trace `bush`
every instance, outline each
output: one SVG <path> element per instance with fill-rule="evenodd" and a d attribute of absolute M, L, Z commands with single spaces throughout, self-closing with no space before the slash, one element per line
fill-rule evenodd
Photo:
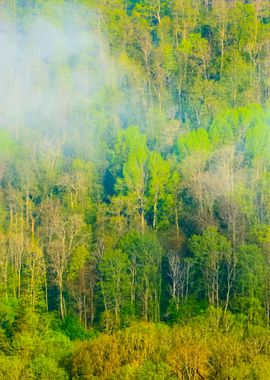
<path fill-rule="evenodd" d="M 31 371 L 35 379 L 44 380 L 68 380 L 68 375 L 64 369 L 59 367 L 58 364 L 55 359 L 41 355 L 33 360 L 30 365 Z"/>

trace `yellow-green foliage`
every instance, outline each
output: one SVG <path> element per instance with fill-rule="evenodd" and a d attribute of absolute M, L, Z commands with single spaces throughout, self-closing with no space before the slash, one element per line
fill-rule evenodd
<path fill-rule="evenodd" d="M 237 380 L 244 379 L 267 379 L 270 374 L 269 356 L 270 343 L 268 329 L 252 328 L 247 332 L 239 325 L 227 332 L 220 327 L 217 331 L 213 332 L 210 320 L 206 320 L 205 324 L 194 322 L 186 326 L 177 326 L 170 328 L 163 325 L 156 325 L 149 323 L 135 323 L 128 328 L 111 335 L 102 335 L 90 342 L 76 343 L 72 359 L 72 373 L 75 379 L 135 379 L 144 378 L 159 379 L 223 379 L 232 377 Z"/>

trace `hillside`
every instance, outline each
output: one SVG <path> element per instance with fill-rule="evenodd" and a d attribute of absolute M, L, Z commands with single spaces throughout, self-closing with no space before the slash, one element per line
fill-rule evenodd
<path fill-rule="evenodd" d="M 266 0 L 235 1 L 231 0 L 91 0 L 79 1 L 5 0 L 0 3 L 0 372 L 0 379 L 177 379 L 270 379 L 270 373 L 270 101 L 270 3 Z"/>

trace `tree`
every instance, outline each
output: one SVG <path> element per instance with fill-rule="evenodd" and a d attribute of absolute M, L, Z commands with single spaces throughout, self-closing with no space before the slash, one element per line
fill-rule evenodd
<path fill-rule="evenodd" d="M 49 265 L 55 278 L 59 293 L 59 305 L 61 317 L 63 319 L 66 313 L 63 293 L 64 291 L 64 283 L 68 268 L 68 265 L 76 249 L 81 246 L 87 246 L 87 230 L 85 225 L 83 222 L 81 215 L 71 214 L 66 215 L 59 202 L 50 200 L 46 205 L 46 213 L 44 216 L 44 225 L 46 229 L 46 241 Z"/>
<path fill-rule="evenodd" d="M 141 235 L 136 232 L 130 232 L 120 243 L 122 250 L 127 253 L 130 264 L 129 269 L 130 277 L 131 307 L 132 313 L 138 312 L 141 317 L 145 320 L 151 320 L 158 321 L 160 317 L 161 278 L 162 248 L 154 235 L 150 234 Z"/>
<path fill-rule="evenodd" d="M 28 280 L 28 284 L 25 297 L 29 304 L 30 308 L 33 313 L 39 306 L 42 310 L 44 307 L 44 287 L 46 294 L 46 301 L 47 299 L 47 291 L 46 270 L 45 261 L 43 253 L 36 240 L 30 240 L 27 245 L 25 255 L 25 276 L 29 277 Z"/>
<path fill-rule="evenodd" d="M 207 131 L 201 128 L 198 129 L 185 134 L 179 139 L 178 144 L 179 154 L 181 158 L 181 169 L 183 177 L 183 183 L 182 185 L 184 189 L 186 188 L 195 201 L 197 211 L 196 216 L 197 222 L 200 228 L 205 228 L 214 223 L 213 216 L 213 203 L 214 201 L 212 193 L 208 191 L 206 167 L 211 156 L 213 147 Z M 194 210 L 192 210 L 192 216 L 194 219 Z"/>
<path fill-rule="evenodd" d="M 127 254 L 122 252 L 119 249 L 117 250 L 105 252 L 99 265 L 101 291 L 103 296 L 104 301 L 104 305 L 106 312 L 113 310 L 115 319 L 115 326 L 118 327 L 120 326 L 121 316 L 123 309 L 129 290 L 128 271 L 129 263 Z"/>
<path fill-rule="evenodd" d="M 263 254 L 259 247 L 255 245 L 245 245 L 239 248 L 239 252 L 237 256 L 238 260 L 237 261 L 237 283 L 238 293 L 241 297 L 256 298 L 262 302 L 263 298 L 263 294 L 265 290 L 266 272 L 265 263 L 265 259 Z"/>
<path fill-rule="evenodd" d="M 116 152 L 120 151 L 121 153 L 120 159 L 124 159 L 122 170 L 122 177 L 117 177 L 116 189 L 121 193 L 128 196 L 127 197 L 131 202 L 131 208 L 130 212 L 134 214 L 134 209 L 140 216 L 141 232 L 144 233 L 145 227 L 145 202 L 146 180 L 146 162 L 148 153 L 146 145 L 146 140 L 145 135 L 141 134 L 137 127 L 132 127 L 127 130 L 119 144 L 116 148 Z"/>
<path fill-rule="evenodd" d="M 192 236 L 189 242 L 190 247 L 197 261 L 202 276 L 204 292 L 206 292 L 209 303 L 217 308 L 220 304 L 220 297 L 222 293 L 222 274 L 223 270 L 222 265 L 224 258 L 230 257 L 232 251 L 230 242 L 213 227 L 206 229 L 202 235 L 196 235 Z M 230 291 L 229 287 L 226 291 Z"/>
<path fill-rule="evenodd" d="M 150 154 L 148 166 L 150 179 L 149 182 L 149 192 L 151 199 L 152 197 L 151 203 L 153 206 L 153 229 L 157 228 L 158 220 L 158 206 L 159 202 L 164 196 L 165 187 L 168 181 L 170 173 L 170 167 L 169 163 L 162 158 L 160 154 L 154 152 Z"/>

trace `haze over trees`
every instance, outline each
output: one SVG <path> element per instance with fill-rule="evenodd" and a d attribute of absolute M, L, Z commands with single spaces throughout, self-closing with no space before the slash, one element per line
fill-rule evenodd
<path fill-rule="evenodd" d="M 0 371 L 0 379 L 209 379 L 270 379 L 270 107 L 270 3 L 265 0 L 236 1 L 218 0 L 95 0 L 67 1 L 16 0 L 0 2 Z"/>

